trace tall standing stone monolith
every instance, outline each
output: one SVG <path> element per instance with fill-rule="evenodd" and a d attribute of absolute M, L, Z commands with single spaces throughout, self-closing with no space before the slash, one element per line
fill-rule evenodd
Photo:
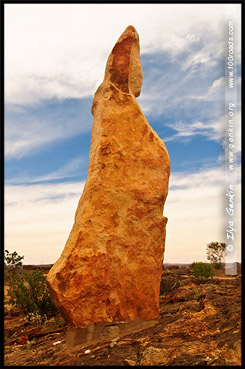
<path fill-rule="evenodd" d="M 165 145 L 147 121 L 136 99 L 140 94 L 142 82 L 142 72 L 139 54 L 139 37 L 133 26 L 128 26 L 119 39 L 110 53 L 106 66 L 104 80 L 95 93 L 92 107 L 93 121 L 88 173 L 86 183 L 76 211 L 74 224 L 62 253 L 49 272 L 47 279 L 52 298 L 67 322 L 74 327 L 86 327 L 97 322 L 129 322 L 138 319 L 148 320 L 157 318 L 159 314 L 159 290 L 164 250 L 167 218 L 163 216 L 164 204 L 167 196 L 170 171 L 170 159 Z"/>

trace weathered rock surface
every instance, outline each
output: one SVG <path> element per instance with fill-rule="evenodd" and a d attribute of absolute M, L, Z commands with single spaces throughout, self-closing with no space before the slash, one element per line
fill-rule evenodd
<path fill-rule="evenodd" d="M 142 83 L 142 73 L 139 55 L 139 37 L 134 27 L 129 26 L 120 37 L 109 56 L 106 67 L 104 80 L 95 93 L 92 109 L 94 117 L 87 180 L 76 211 L 74 224 L 62 254 L 49 272 L 47 279 L 52 297 L 67 322 L 75 327 L 84 327 L 97 322 L 112 322 L 131 321 L 137 318 L 149 320 L 159 317 L 159 291 L 165 243 L 165 231 L 167 220 L 163 215 L 163 208 L 168 192 L 168 185 L 170 170 L 170 158 L 163 142 L 149 125 L 140 108 L 136 99 L 139 95 Z"/>

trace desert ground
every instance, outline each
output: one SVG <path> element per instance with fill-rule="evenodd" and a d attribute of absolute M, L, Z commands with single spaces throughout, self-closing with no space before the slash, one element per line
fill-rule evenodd
<path fill-rule="evenodd" d="M 216 272 L 214 278 L 208 278 L 202 281 L 192 276 L 189 266 L 167 265 L 163 268 L 160 292 L 160 314 L 154 325 L 138 332 L 119 337 L 112 340 L 83 346 L 77 345 L 71 348 L 67 346 L 66 339 L 67 326 L 61 316 L 49 318 L 44 324 L 27 323 L 23 314 L 8 303 L 8 284 L 4 286 L 5 307 L 4 332 L 4 366 L 126 366 L 144 366 L 148 365 L 171 366 L 228 366 L 241 365 L 241 269 L 239 264 L 237 276 L 226 276 L 223 269 Z M 34 269 L 38 268 L 47 274 L 48 268 L 28 266 L 24 268 Z"/>

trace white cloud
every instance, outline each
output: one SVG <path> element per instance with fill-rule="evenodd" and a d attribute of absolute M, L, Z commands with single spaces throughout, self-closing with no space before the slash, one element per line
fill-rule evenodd
<path fill-rule="evenodd" d="M 215 80 L 204 95 L 193 95 L 188 97 L 190 101 L 196 100 L 211 101 L 215 103 L 216 107 L 219 106 L 222 114 L 219 118 L 215 118 L 216 113 L 213 110 L 211 105 L 209 108 L 214 117 L 208 119 L 204 122 L 200 121 L 188 121 L 187 118 L 185 123 L 181 120 L 175 122 L 167 123 L 163 124 L 177 132 L 168 137 L 164 137 L 164 141 L 174 141 L 191 138 L 192 136 L 199 135 L 206 136 L 209 140 L 220 141 L 224 145 L 225 136 L 228 132 L 225 127 L 227 127 L 229 118 L 228 114 L 224 114 L 225 110 L 225 94 L 224 77 Z M 234 152 L 239 154 L 241 151 L 241 114 L 240 97 L 238 96 L 237 105 L 235 109 L 234 120 L 234 141 L 235 147 Z M 240 87 L 241 81 L 239 77 L 237 84 L 238 90 Z M 196 116 L 201 112 L 197 109 Z M 207 105 L 203 110 L 207 109 Z M 202 108 L 200 105 L 200 111 Z M 208 113 L 206 117 L 208 117 Z"/>
<path fill-rule="evenodd" d="M 64 166 L 59 169 L 45 175 L 35 177 L 27 176 L 22 175 L 21 177 L 11 178 L 6 180 L 5 183 L 9 185 L 9 184 L 13 185 L 20 184 L 27 184 L 44 182 L 48 182 L 53 180 L 62 179 L 66 179 L 80 176 L 82 172 L 82 169 L 85 163 L 85 159 L 82 157 L 76 157 L 71 160 L 64 165 Z"/>
<path fill-rule="evenodd" d="M 202 48 L 195 52 L 191 52 L 187 59 L 183 61 L 183 65 L 182 67 L 183 71 L 185 71 L 190 68 L 192 68 L 200 64 L 204 64 L 210 68 L 217 64 L 215 59 L 220 56 L 220 52 L 218 53 L 214 51 L 219 45 L 219 50 L 224 50 L 224 40 L 217 39 L 216 37 L 210 37 L 210 41 L 207 37 L 205 44 Z"/>
<path fill-rule="evenodd" d="M 139 98 L 139 102 L 144 112 L 156 117 L 176 116 L 189 117 L 192 121 L 194 116 L 198 119 L 217 118 L 220 114 L 224 112 L 224 101 L 225 95 L 224 76 L 220 75 L 224 72 L 224 60 L 218 58 L 214 52 L 213 58 L 213 63 L 196 63 L 193 67 L 189 65 L 186 69 L 183 67 L 186 55 L 181 55 L 172 63 L 168 54 L 158 55 L 156 59 L 153 58 L 145 63 L 148 68 L 146 70 L 141 96 Z M 195 55 L 195 50 L 190 50 L 191 58 Z"/>
<path fill-rule="evenodd" d="M 31 151 L 34 151 L 41 147 L 42 145 L 47 144 L 60 139 L 64 137 L 63 130 L 57 125 L 53 124 L 53 126 L 48 124 L 44 121 L 40 121 L 36 119 L 29 125 L 25 122 L 11 122 L 6 126 L 5 143 L 5 157 L 8 158 L 16 157 L 20 158 L 24 156 Z"/>
<path fill-rule="evenodd" d="M 39 177 L 30 179 L 34 182 L 41 181 L 43 181 L 41 182 L 57 179 L 61 179 L 68 178 L 73 176 L 77 176 L 79 170 L 81 173 L 81 168 L 85 161 L 83 157 L 79 157 L 73 159 L 69 162 L 64 165 L 65 166 L 61 168 L 56 171 L 55 171 L 44 176 Z"/>
<path fill-rule="evenodd" d="M 26 185 L 19 186 L 13 185 L 6 185 L 5 190 L 5 248 L 11 252 L 15 250 L 21 255 L 25 256 L 24 263 L 29 264 L 53 263 L 58 259 L 63 249 L 73 224 L 76 208 L 81 195 L 84 183 L 72 182 L 74 183 Z M 170 175 L 170 187 L 164 211 L 164 215 L 168 217 L 165 262 L 189 262 L 201 260 L 205 260 L 205 245 L 212 241 L 223 241 L 225 228 L 224 219 L 224 173 L 222 169 L 217 168 L 191 174 L 185 173 L 175 173 Z M 237 239 L 240 239 L 240 210 L 237 206 Z M 240 185 L 237 185 L 237 203 L 240 204 Z M 240 245 L 238 241 L 237 254 L 237 259 L 240 260 Z M 238 184 L 241 179 L 238 175 Z"/>
<path fill-rule="evenodd" d="M 221 91 L 224 91 L 225 87 L 225 80 L 224 76 L 223 76 L 216 80 L 215 80 L 209 88 L 208 93 L 209 98 L 210 98 L 216 95 Z"/>
<path fill-rule="evenodd" d="M 56 97 L 61 98 L 91 96 L 103 79 L 105 65 L 108 55 L 119 36 L 129 24 L 134 24 L 140 36 L 142 53 L 155 53 L 163 50 L 169 52 L 173 58 L 179 53 L 193 45 L 197 45 L 207 37 L 212 37 L 213 52 L 217 53 L 217 46 L 223 37 L 224 4 L 87 4 L 5 4 L 5 101 L 17 103 L 32 103 L 44 99 Z M 210 56 L 205 47 L 201 54 L 197 52 L 193 58 L 188 59 L 188 63 L 194 64 L 210 60 Z"/>
<path fill-rule="evenodd" d="M 5 145 L 4 149 L 6 158 L 21 158 L 31 153 L 36 152 L 45 146 L 52 143 L 73 137 L 79 134 L 88 133 L 91 129 L 93 118 L 91 111 L 91 100 L 79 100 L 72 104 L 66 101 L 59 103 L 56 99 L 51 108 L 48 104 L 38 104 L 31 108 L 11 104 L 5 110 Z"/>
<path fill-rule="evenodd" d="M 169 137 L 164 138 L 165 142 L 171 141 L 182 140 L 186 138 L 189 138 L 196 135 L 201 135 L 206 137 L 210 139 L 210 140 L 219 141 L 224 138 L 224 121 L 225 117 L 223 115 L 218 121 L 203 122 L 185 123 L 181 121 L 174 123 L 164 124 L 177 132 Z"/>

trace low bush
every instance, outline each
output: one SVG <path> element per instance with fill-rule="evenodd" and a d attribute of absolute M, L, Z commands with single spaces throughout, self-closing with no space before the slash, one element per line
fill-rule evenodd
<path fill-rule="evenodd" d="M 208 264 L 209 263 L 199 262 L 194 262 L 191 266 L 192 271 L 192 275 L 198 278 L 204 278 L 213 277 L 213 272 L 212 265 Z"/>
<path fill-rule="evenodd" d="M 43 321 L 48 317 L 56 315 L 58 311 L 56 307 L 52 301 L 47 287 L 46 280 L 42 272 L 38 271 L 34 271 L 32 272 L 23 272 L 22 276 L 16 275 L 8 281 L 9 287 L 8 294 L 10 298 L 9 303 L 21 310 L 28 317 L 30 317 L 30 322 L 32 316 L 36 315 L 40 316 Z"/>

